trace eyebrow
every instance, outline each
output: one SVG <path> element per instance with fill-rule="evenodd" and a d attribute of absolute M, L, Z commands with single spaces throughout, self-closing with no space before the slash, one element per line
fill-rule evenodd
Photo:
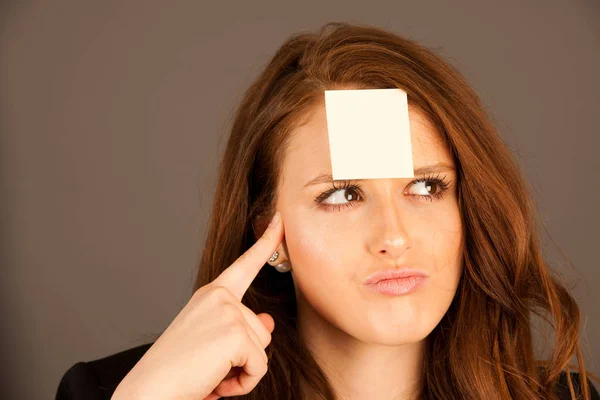
<path fill-rule="evenodd" d="M 414 175 L 421 175 L 444 171 L 453 171 L 456 169 L 449 164 L 442 162 L 440 162 L 435 164 L 426 166 L 422 166 L 414 169 Z M 306 187 L 322 183 L 338 182 L 343 181 L 348 181 L 345 179 L 337 180 L 333 180 L 331 174 L 321 174 L 303 186 Z M 359 182 L 365 179 L 352 179 L 352 181 Z"/>

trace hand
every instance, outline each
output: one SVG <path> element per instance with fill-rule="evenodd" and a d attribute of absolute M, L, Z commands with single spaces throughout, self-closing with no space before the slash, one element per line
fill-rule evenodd
<path fill-rule="evenodd" d="M 194 399 L 213 400 L 223 397 L 247 394 L 254 388 L 266 373 L 268 360 L 265 349 L 270 342 L 274 326 L 274 319 L 267 313 L 255 314 L 240 301 L 261 269 L 283 239 L 283 224 L 281 220 L 274 226 L 269 226 L 261 238 L 213 281 L 197 290 L 186 305 L 163 333 L 119 384 L 112 399 Z"/>

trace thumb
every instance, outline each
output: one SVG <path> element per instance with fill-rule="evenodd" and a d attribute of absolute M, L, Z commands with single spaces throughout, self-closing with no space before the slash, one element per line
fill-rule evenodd
<path fill-rule="evenodd" d="M 267 313 L 261 313 L 257 315 L 258 318 L 269 332 L 272 333 L 274 329 L 274 324 L 275 326 L 274 319 Z"/>

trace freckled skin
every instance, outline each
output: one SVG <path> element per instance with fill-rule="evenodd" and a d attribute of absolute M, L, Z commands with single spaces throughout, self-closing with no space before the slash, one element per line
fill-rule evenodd
<path fill-rule="evenodd" d="M 391 371 L 416 365 L 422 342 L 444 316 L 453 298 L 462 272 L 462 228 L 457 199 L 455 170 L 439 172 L 450 185 L 441 199 L 431 198 L 431 202 L 415 195 L 426 195 L 442 188 L 434 187 L 428 191 L 425 183 L 409 184 L 416 178 L 372 179 L 360 182 L 361 190 L 339 190 L 324 202 L 350 203 L 354 206 L 328 210 L 314 202 L 315 198 L 332 188 L 331 183 L 322 183 L 304 188 L 305 183 L 323 173 L 331 173 L 325 106 L 321 102 L 307 123 L 292 132 L 291 145 L 284 158 L 283 173 L 276 209 L 280 211 L 284 222 L 285 238 L 280 250 L 284 260 L 290 260 L 298 304 L 298 317 L 300 333 L 311 347 L 331 365 L 344 365 L 344 374 L 364 377 L 367 372 L 352 363 L 364 356 Z M 445 148 L 435 127 L 414 108 L 409 107 L 413 166 L 418 167 L 443 162 L 455 167 L 450 151 Z M 367 291 L 362 283 L 370 274 L 381 269 L 394 268 L 397 263 L 420 269 L 430 275 L 423 285 L 414 292 L 401 296 L 388 296 Z M 403 366 L 389 367 L 396 361 Z"/>

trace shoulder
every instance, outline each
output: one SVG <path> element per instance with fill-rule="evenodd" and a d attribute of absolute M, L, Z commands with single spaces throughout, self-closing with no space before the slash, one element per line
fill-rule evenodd
<path fill-rule="evenodd" d="M 109 399 L 120 382 L 135 365 L 151 346 L 154 343 L 148 343 L 119 352 L 100 359 L 85 362 L 81 361 L 74 364 L 66 371 L 61 380 L 58 387 L 55 400 L 77 400 L 81 399 L 92 400 L 102 400 Z"/>
<path fill-rule="evenodd" d="M 556 391 L 560 400 L 571 400 L 571 397 L 567 379 L 567 375 L 566 371 L 563 371 L 560 376 L 556 387 Z M 573 387 L 578 399 L 581 399 L 582 394 L 580 385 L 579 384 L 580 377 L 580 373 L 576 372 L 571 372 L 570 374 Z M 587 379 L 590 395 L 589 400 L 600 400 L 600 395 L 595 387 L 589 378 Z"/>

